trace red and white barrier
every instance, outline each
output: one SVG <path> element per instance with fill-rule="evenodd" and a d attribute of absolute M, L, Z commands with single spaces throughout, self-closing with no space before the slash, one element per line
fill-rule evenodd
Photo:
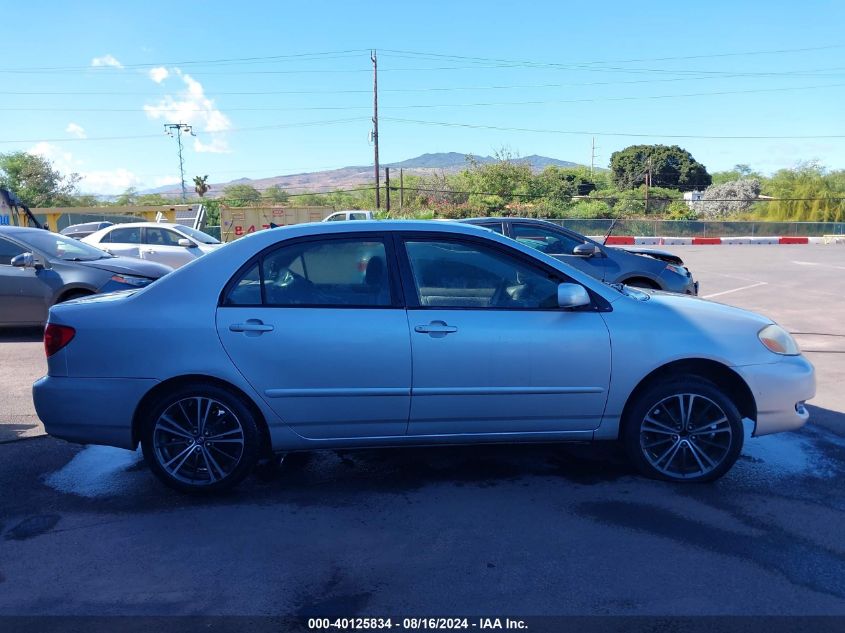
<path fill-rule="evenodd" d="M 606 244 L 611 246 L 640 245 L 732 245 L 740 244 L 745 245 L 783 244 L 792 245 L 817 244 L 845 244 L 845 236 L 812 237 L 798 236 L 769 236 L 765 237 L 753 236 L 725 237 L 663 237 L 613 235 L 607 238 Z M 593 240 L 602 241 L 604 236 L 590 236 Z"/>

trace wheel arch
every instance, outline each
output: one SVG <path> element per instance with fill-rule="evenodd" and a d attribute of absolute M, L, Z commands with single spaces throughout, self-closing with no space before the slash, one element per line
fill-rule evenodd
<path fill-rule="evenodd" d="M 664 288 L 658 281 L 653 278 L 638 274 L 637 275 L 633 275 L 622 280 L 621 283 L 628 285 L 636 285 L 636 282 L 639 282 L 646 287 L 655 290 L 660 290 Z"/>
<path fill-rule="evenodd" d="M 159 397 L 171 390 L 190 384 L 212 384 L 228 391 L 233 395 L 240 398 L 254 416 L 261 435 L 261 443 L 260 452 L 262 456 L 268 456 L 272 454 L 272 447 L 269 429 L 265 416 L 252 398 L 247 395 L 244 391 L 231 383 L 216 377 L 200 374 L 188 374 L 167 379 L 157 384 L 144 395 L 137 406 L 132 421 L 132 443 L 137 446 L 140 441 L 140 425 L 145 415 Z"/>
<path fill-rule="evenodd" d="M 97 293 L 96 289 L 89 286 L 81 285 L 63 287 L 53 303 L 61 303 L 67 300 L 71 295 L 88 296 L 93 295 Z"/>
<path fill-rule="evenodd" d="M 642 393 L 656 383 L 664 380 L 689 376 L 697 376 L 709 381 L 724 391 L 736 406 L 743 418 L 749 418 L 756 423 L 757 417 L 757 405 L 751 389 L 740 375 L 728 366 L 713 360 L 701 358 L 692 358 L 674 361 L 658 367 L 643 378 L 628 396 L 620 419 L 619 436 L 621 438 L 630 411 Z"/>

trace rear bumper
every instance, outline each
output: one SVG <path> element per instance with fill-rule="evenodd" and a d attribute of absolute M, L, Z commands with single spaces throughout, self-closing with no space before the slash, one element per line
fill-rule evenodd
<path fill-rule="evenodd" d="M 33 401 L 38 415 L 50 435 L 76 443 L 107 445 L 130 449 L 135 447 L 132 430 L 132 423 L 137 406 L 142 398 L 158 381 L 151 379 L 118 379 L 45 376 L 33 384 Z"/>
<path fill-rule="evenodd" d="M 757 406 L 757 418 L 753 435 L 758 436 L 797 429 L 803 426 L 809 419 L 809 413 L 804 406 L 804 402 L 814 397 L 816 388 L 814 368 L 803 356 L 790 356 L 774 363 L 743 366 L 734 368 L 743 378 L 749 386 L 754 396 Z"/>

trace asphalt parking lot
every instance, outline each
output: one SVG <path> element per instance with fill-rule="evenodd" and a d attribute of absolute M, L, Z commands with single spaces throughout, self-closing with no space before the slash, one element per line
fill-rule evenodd
<path fill-rule="evenodd" d="M 738 463 L 726 477 L 711 485 L 676 486 L 640 479 L 627 465 L 614 446 L 504 446 L 317 453 L 270 479 L 251 477 L 231 495 L 210 499 L 184 497 L 159 486 L 134 453 L 102 447 L 80 447 L 46 437 L 32 409 L 29 386 L 45 369 L 39 332 L 0 332 L 0 545 L 0 615 L 70 614 L 77 615 L 265 615 L 303 617 L 314 614 L 357 615 L 604 615 L 845 614 L 845 494 L 845 391 L 845 246 L 729 246 L 675 247 L 700 280 L 702 296 L 764 313 L 792 331 L 817 369 L 818 395 L 810 404 L 811 423 L 798 432 L 749 440 Z"/>

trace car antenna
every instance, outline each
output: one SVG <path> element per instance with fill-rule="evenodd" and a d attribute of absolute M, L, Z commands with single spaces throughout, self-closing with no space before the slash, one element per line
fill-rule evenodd
<path fill-rule="evenodd" d="M 614 218 L 612 222 L 605 235 L 604 236 L 603 240 L 602 245 L 606 245 L 606 243 L 612 232 L 618 220 L 618 218 Z"/>

